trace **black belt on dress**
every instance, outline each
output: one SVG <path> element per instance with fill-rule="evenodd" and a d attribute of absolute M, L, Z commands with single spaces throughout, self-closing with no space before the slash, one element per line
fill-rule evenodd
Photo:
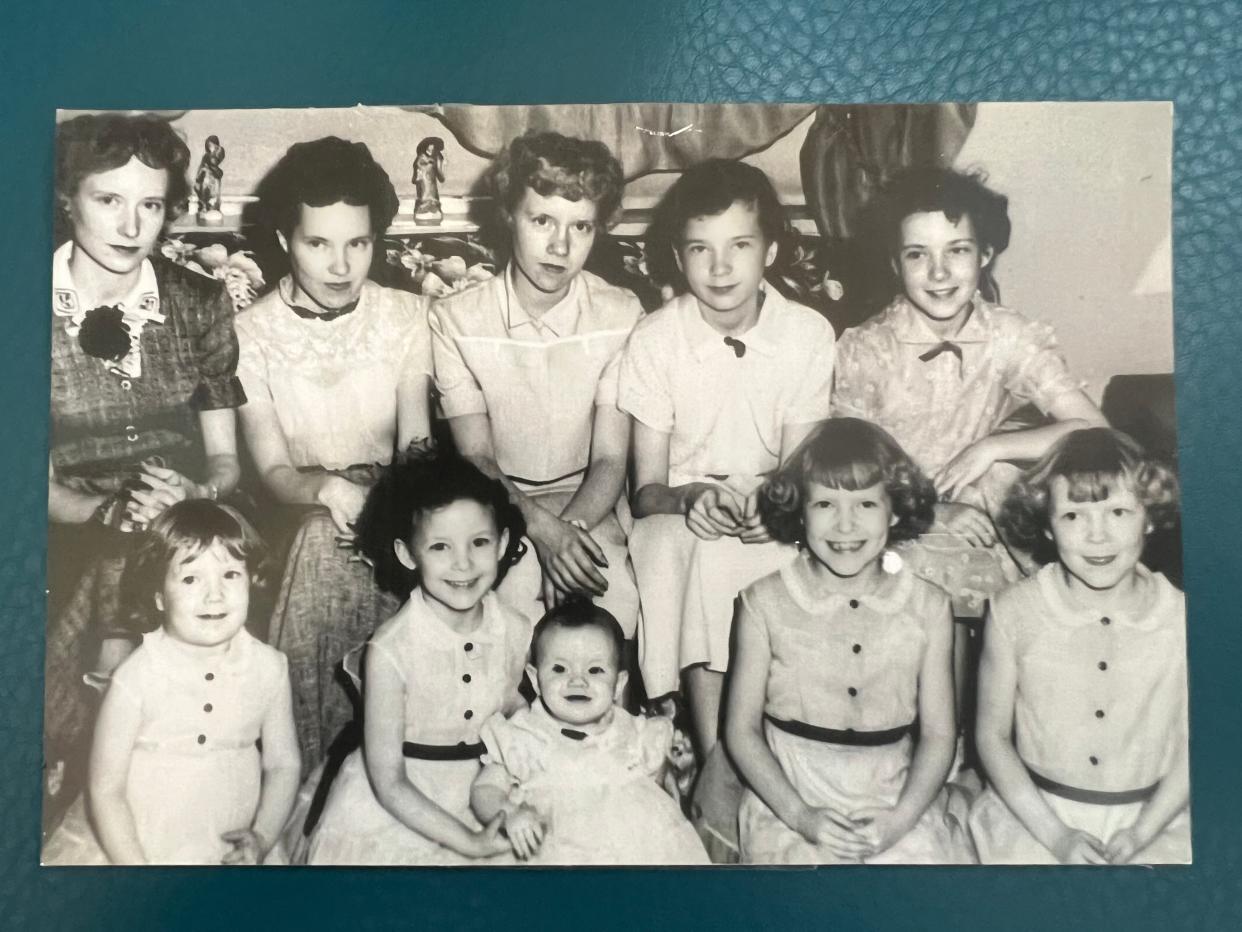
<path fill-rule="evenodd" d="M 404 742 L 402 746 L 403 757 L 431 761 L 461 761 L 479 759 L 486 751 L 485 745 L 481 742 L 469 744 L 462 742 L 455 745 L 430 745 L 411 742 Z"/>
<path fill-rule="evenodd" d="M 765 714 L 764 718 L 778 729 L 799 737 L 826 743 L 855 746 L 881 746 L 896 743 L 913 731 L 914 723 L 889 729 L 872 731 L 862 731 L 851 729 L 840 730 L 816 726 L 801 722 L 780 720 Z"/>
<path fill-rule="evenodd" d="M 584 475 L 586 471 L 586 466 L 556 478 L 537 480 L 529 479 L 512 475 L 506 476 L 512 481 L 518 484 L 535 488 L 553 485 L 579 475 Z"/>
<path fill-rule="evenodd" d="M 1139 802 L 1144 802 L 1152 797 L 1159 786 L 1159 782 L 1142 788 L 1120 791 L 1104 791 L 1087 789 L 1070 786 L 1051 780 L 1027 766 L 1027 771 L 1036 787 L 1060 797 L 1072 801 L 1097 805 L 1124 805 Z"/>

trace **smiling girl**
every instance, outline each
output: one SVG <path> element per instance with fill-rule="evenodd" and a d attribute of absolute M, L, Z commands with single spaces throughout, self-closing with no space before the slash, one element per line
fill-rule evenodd
<path fill-rule="evenodd" d="M 729 688 L 725 743 L 748 784 L 739 813 L 741 858 L 748 863 L 960 863 L 971 859 L 964 832 L 947 818 L 945 784 L 956 736 L 951 665 L 953 627 L 946 594 L 905 569 L 885 570 L 883 556 L 890 541 L 915 537 L 931 523 L 935 490 L 887 432 L 867 422 L 847 418 L 830 420 L 816 430 L 762 489 L 761 510 L 776 539 L 801 543 L 802 551 L 793 562 L 742 591 L 735 629 L 736 647 Z"/>
<path fill-rule="evenodd" d="M 707 864 L 706 851 L 674 800 L 660 786 L 672 745 L 673 729 L 670 719 L 634 717 L 619 705 L 626 686 L 620 626 L 606 610 L 577 599 L 553 609 L 536 625 L 527 672 L 539 698 L 507 719 L 494 715 L 481 734 L 489 752 L 471 793 L 474 812 L 483 821 L 504 813 L 506 833 L 516 855 L 533 864 L 609 865 Z"/>
<path fill-rule="evenodd" d="M 328 796 L 323 815 L 310 840 L 311 864 L 460 864 L 509 852 L 509 842 L 500 835 L 501 818 L 482 826 L 470 811 L 469 795 L 483 749 L 479 730 L 494 712 L 512 712 L 524 703 L 518 693 L 530 637 L 530 624 L 491 592 L 500 575 L 519 556 L 523 522 L 503 487 L 454 455 L 394 463 L 372 489 L 358 523 L 358 544 L 374 565 L 379 585 L 406 602 L 367 642 L 365 653 L 363 747 L 346 758 Z"/>
<path fill-rule="evenodd" d="M 232 509 L 202 500 L 188 500 L 169 507 L 154 523 L 125 569 L 124 590 L 155 625 L 113 676 L 97 721 L 90 762 L 89 825 L 80 802 L 45 848 L 44 862 L 50 864 L 256 864 L 269 852 L 294 802 L 300 771 L 285 657 L 245 631 L 252 580 L 263 570 L 265 550 L 252 529 Z"/>
<path fill-rule="evenodd" d="M 996 303 L 992 269 L 1011 238 L 1007 199 L 984 185 L 978 177 L 949 169 L 922 167 L 898 174 L 869 205 L 881 247 L 889 258 L 900 290 L 890 305 L 874 318 L 843 333 L 839 342 L 833 398 L 833 415 L 861 417 L 887 429 L 935 484 L 941 500 L 936 505 L 936 525 L 913 558 L 917 570 L 952 592 L 959 616 L 980 616 L 986 596 L 1016 574 L 1016 568 L 998 547 L 992 519 L 1019 463 L 1031 463 L 1070 430 L 1104 424 L 1103 416 L 1069 373 L 1051 328 Z M 1030 402 L 1047 417 L 1048 423 L 1024 429 L 1001 430 L 1008 416 Z"/>
<path fill-rule="evenodd" d="M 1190 861 L 1190 835 L 1184 595 L 1140 562 L 1147 534 L 1174 521 L 1178 498 L 1177 482 L 1170 469 L 1147 457 L 1133 440 L 1113 430 L 1093 429 L 1068 434 L 1015 485 L 999 517 L 1003 528 L 1049 561 L 1036 575 L 1013 586 L 995 599 L 985 629 L 977 735 L 978 749 L 991 784 L 971 810 L 970 824 L 981 860 L 986 863 L 1181 863 Z"/>
<path fill-rule="evenodd" d="M 621 362 L 619 404 L 633 419 L 634 469 L 632 507 L 636 522 L 630 546 L 643 609 L 639 659 L 647 695 L 657 699 L 677 690 L 686 669 L 698 748 L 706 756 L 716 744 L 723 677 L 728 665 L 730 628 L 737 591 L 792 558 L 792 548 L 772 541 L 758 511 L 758 486 L 828 412 L 833 360 L 833 332 L 826 320 L 808 308 L 788 300 L 763 280 L 788 232 L 781 206 L 769 179 L 757 167 L 716 158 L 688 169 L 668 190 L 653 221 L 651 240 L 672 250 L 684 293 L 637 324 Z"/>

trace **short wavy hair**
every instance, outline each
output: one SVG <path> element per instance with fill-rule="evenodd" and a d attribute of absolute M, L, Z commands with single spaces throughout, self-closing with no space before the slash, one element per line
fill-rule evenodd
<path fill-rule="evenodd" d="M 807 485 L 811 482 L 837 489 L 859 491 L 882 483 L 890 498 L 897 522 L 889 531 L 890 542 L 916 538 L 933 524 L 937 495 L 932 483 L 887 431 L 873 423 L 857 418 L 831 418 L 817 426 L 797 448 L 783 467 L 762 485 L 758 506 L 765 525 L 775 540 L 788 543 L 803 543 L 805 535 L 804 509 Z"/>
<path fill-rule="evenodd" d="M 1152 530 L 1167 530 L 1175 526 L 1179 517 L 1179 485 L 1173 467 L 1150 455 L 1131 437 L 1115 429 L 1098 427 L 1074 431 L 1064 436 L 1035 464 L 1015 481 L 1006 496 L 997 518 L 997 527 L 1007 543 L 1046 564 L 1057 560 L 1056 547 L 1049 538 L 1052 482 L 1060 476 L 1068 481 L 1070 501 L 1078 502 L 1103 501 L 1118 486 L 1131 489 L 1145 509 Z"/>
<path fill-rule="evenodd" d="M 772 182 L 761 169 L 738 160 L 711 158 L 688 168 L 669 188 L 655 209 L 646 240 L 646 257 L 650 274 L 660 285 L 670 285 L 683 293 L 686 289 L 686 281 L 674 258 L 684 241 L 686 226 L 695 217 L 719 215 L 740 201 L 756 211 L 765 243 L 778 245 L 778 261 L 791 242 L 791 230 Z"/>
<path fill-rule="evenodd" d="M 621 165 L 605 144 L 599 141 L 569 137 L 556 132 L 532 130 L 513 140 L 497 157 L 489 170 L 488 183 L 503 220 L 513 215 L 527 187 L 544 197 L 559 196 L 571 201 L 590 200 L 597 204 L 597 222 L 602 227 L 609 225 L 620 207 L 625 183 Z"/>
<path fill-rule="evenodd" d="M 153 631 L 161 626 L 164 616 L 156 609 L 154 595 L 161 592 L 168 568 L 175 558 L 191 559 L 218 542 L 233 557 L 244 562 L 250 576 L 252 589 L 264 587 L 269 581 L 273 568 L 267 547 L 253 527 L 233 507 L 204 499 L 188 499 L 173 504 L 154 520 L 126 559 L 120 590 L 124 625 L 138 634 Z"/>
<path fill-rule="evenodd" d="M 985 185 L 986 177 L 982 172 L 967 173 L 939 166 L 916 166 L 899 171 L 886 182 L 866 209 L 868 229 L 889 258 L 897 255 L 901 245 L 901 225 L 911 214 L 942 212 L 955 225 L 964 216 L 970 216 L 980 251 L 991 250 L 993 260 L 1008 248 L 1012 229 L 1008 211 L 1008 198 Z"/>
<path fill-rule="evenodd" d="M 415 456 L 401 456 L 385 469 L 369 493 L 356 524 L 356 546 L 371 563 L 377 583 L 381 589 L 404 600 L 418 584 L 418 576 L 397 559 L 393 546 L 396 539 L 411 544 L 415 528 L 428 513 L 462 500 L 472 500 L 492 512 L 498 531 L 509 531 L 507 550 L 502 556 L 497 582 L 503 579 L 505 572 L 521 558 L 526 549 L 521 539 L 526 531 L 523 516 L 501 483 L 485 475 L 475 465 L 453 452 L 437 451 Z"/>
<path fill-rule="evenodd" d="M 624 657 L 624 632 L 619 622 L 607 609 L 593 603 L 588 597 L 574 596 L 548 611 L 534 627 L 530 648 L 531 662 L 538 667 L 541 643 L 549 633 L 558 629 L 573 629 L 593 627 L 605 632 L 615 647 L 615 661 L 620 671 Z"/>
<path fill-rule="evenodd" d="M 130 115 L 118 113 L 80 115 L 61 123 L 56 132 L 55 192 L 57 196 L 56 234 L 61 243 L 72 236 L 72 225 L 68 212 L 68 203 L 76 194 L 83 180 L 88 176 L 122 167 L 134 157 L 150 168 L 168 172 L 168 185 L 165 194 L 166 223 L 175 219 L 186 209 L 190 189 L 187 174 L 191 153 L 185 142 L 166 120 L 153 115 Z"/>
<path fill-rule="evenodd" d="M 399 200 L 389 176 L 376 161 L 365 143 L 348 141 L 335 136 L 293 144 L 259 184 L 257 191 L 260 215 L 266 226 L 289 237 L 300 219 L 301 206 L 322 207 L 340 203 L 368 208 L 373 234 L 378 237 L 385 233 L 399 210 Z"/>

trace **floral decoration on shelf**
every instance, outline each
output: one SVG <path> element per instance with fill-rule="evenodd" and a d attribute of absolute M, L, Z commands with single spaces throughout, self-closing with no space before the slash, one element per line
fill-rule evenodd
<path fill-rule="evenodd" d="M 497 272 L 497 259 L 492 251 L 471 238 L 456 236 L 436 236 L 404 239 L 391 238 L 386 241 L 386 257 L 389 265 L 405 276 L 403 284 L 420 294 L 435 298 L 444 297 L 466 289 L 475 283 L 491 279 Z"/>
<path fill-rule="evenodd" d="M 236 312 L 250 305 L 265 284 L 263 272 L 255 260 L 253 253 L 247 250 L 237 250 L 230 253 L 224 243 L 216 242 L 202 247 L 177 238 L 168 238 L 161 243 L 160 250 L 163 256 L 177 264 L 224 283 L 234 306 Z"/>

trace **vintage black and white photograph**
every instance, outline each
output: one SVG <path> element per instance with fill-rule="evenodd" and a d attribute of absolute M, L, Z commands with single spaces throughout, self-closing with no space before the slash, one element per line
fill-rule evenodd
<path fill-rule="evenodd" d="M 46 865 L 674 866 L 852 864 L 1190 864 L 1186 643 L 1173 378 L 1172 106 L 1166 102 L 985 104 L 405 105 L 332 109 L 59 111 L 55 127 L 51 348 L 42 862 Z"/>

